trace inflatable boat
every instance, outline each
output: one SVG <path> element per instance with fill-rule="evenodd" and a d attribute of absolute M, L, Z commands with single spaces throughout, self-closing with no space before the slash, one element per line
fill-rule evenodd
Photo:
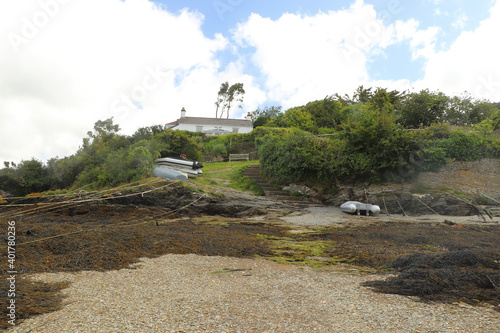
<path fill-rule="evenodd" d="M 379 214 L 380 210 L 380 207 L 376 205 L 367 204 L 355 201 L 348 201 L 346 202 L 340 206 L 340 208 L 343 212 L 351 214 L 364 215 L 375 215 Z"/>

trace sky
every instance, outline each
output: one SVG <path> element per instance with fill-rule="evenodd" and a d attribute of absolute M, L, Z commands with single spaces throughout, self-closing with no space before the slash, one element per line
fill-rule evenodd
<path fill-rule="evenodd" d="M 495 102 L 500 102 L 500 73 L 498 37 L 500 30 L 500 0 L 306 0 L 46 0 L 0 1 L 0 168 L 7 161 L 18 162 L 35 158 L 44 162 L 51 158 L 69 156 L 76 152 L 96 121 L 110 118 L 121 127 L 121 134 L 132 135 L 138 128 L 176 121 L 183 106 L 188 116 L 214 117 L 217 93 L 223 82 L 244 84 L 245 93 L 242 108 L 231 111 L 230 118 L 241 118 L 249 112 L 268 106 L 282 106 L 284 110 L 335 94 L 352 94 L 359 85 L 405 91 L 438 90 L 452 96 L 465 94 Z"/>

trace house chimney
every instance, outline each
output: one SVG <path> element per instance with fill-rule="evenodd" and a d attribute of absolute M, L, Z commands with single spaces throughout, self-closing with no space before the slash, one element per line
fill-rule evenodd
<path fill-rule="evenodd" d="M 185 118 L 186 116 L 186 111 L 184 107 L 181 109 L 181 118 Z"/>
<path fill-rule="evenodd" d="M 246 118 L 244 119 L 248 120 L 251 120 L 251 114 L 252 113 L 248 112 Z"/>

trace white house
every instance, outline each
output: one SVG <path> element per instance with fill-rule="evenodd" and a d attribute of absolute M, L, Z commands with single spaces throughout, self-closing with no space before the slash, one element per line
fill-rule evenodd
<path fill-rule="evenodd" d="M 229 119 L 215 118 L 193 117 L 186 117 L 186 112 L 185 108 L 182 108 L 180 118 L 173 122 L 165 124 L 167 129 L 182 130 L 206 133 L 207 135 L 211 135 L 235 133 L 249 133 L 254 129 L 250 118 L 250 114 L 247 115 L 245 119 Z"/>

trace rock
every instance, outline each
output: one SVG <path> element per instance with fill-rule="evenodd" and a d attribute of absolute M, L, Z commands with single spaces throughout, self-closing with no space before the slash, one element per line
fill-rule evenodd
<path fill-rule="evenodd" d="M 0 190 L 0 196 L 7 197 L 12 196 L 12 194 L 8 192 L 4 191 L 1 189 Z"/>
<path fill-rule="evenodd" d="M 183 186 L 179 186 L 165 191 L 153 192 L 143 196 L 134 196 L 109 200 L 114 204 L 163 207 L 174 210 L 185 207 L 189 211 L 194 214 L 200 214 L 217 215 L 231 217 L 240 217 L 262 215 L 271 215 L 280 216 L 290 214 L 298 209 L 279 201 L 260 196 L 235 191 L 216 197 L 194 192 Z"/>
<path fill-rule="evenodd" d="M 291 184 L 287 186 L 283 186 L 282 189 L 283 191 L 287 191 L 291 193 L 294 192 L 298 192 L 304 195 L 313 197 L 318 196 L 318 193 L 314 190 L 304 185 Z"/>
<path fill-rule="evenodd" d="M 416 195 L 408 192 L 406 193 L 395 193 L 387 196 L 374 198 L 370 203 L 380 205 L 382 214 L 389 212 L 389 214 L 403 214 L 403 211 L 410 215 L 426 215 L 438 213 L 438 214 L 448 216 L 469 216 L 474 214 L 475 209 L 466 202 L 449 195 L 444 194 L 435 200 L 430 194 Z"/>

